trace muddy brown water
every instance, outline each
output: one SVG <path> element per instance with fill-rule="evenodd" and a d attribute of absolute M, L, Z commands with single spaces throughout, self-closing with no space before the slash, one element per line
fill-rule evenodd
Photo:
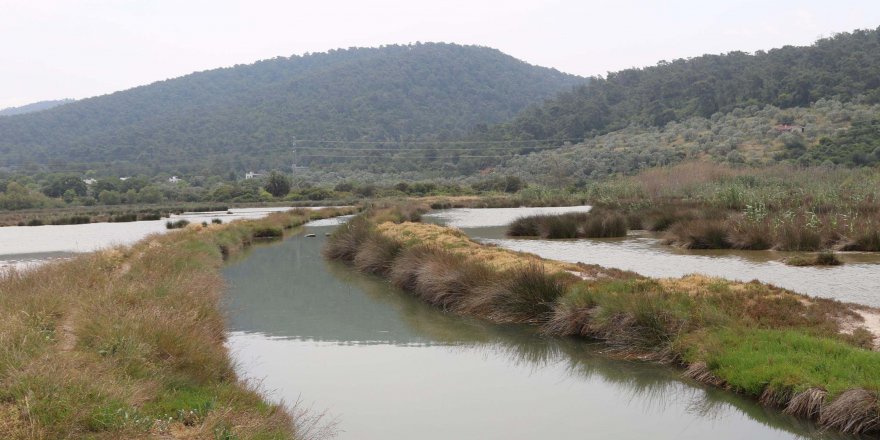
<path fill-rule="evenodd" d="M 226 297 L 230 329 L 228 342 L 243 376 L 259 383 L 269 399 L 292 403 L 334 422 L 339 438 L 346 439 L 683 439 L 809 439 L 854 438 L 819 433 L 811 423 L 790 418 L 732 393 L 710 389 L 682 379 L 678 370 L 647 363 L 615 360 L 602 353 L 602 347 L 581 341 L 541 337 L 526 327 L 493 325 L 441 312 L 390 286 L 387 282 L 322 259 L 320 253 L 326 234 L 334 228 L 331 221 L 307 227 L 304 233 L 315 233 L 314 239 L 300 235 L 280 243 L 256 248 L 223 270 L 229 287 Z"/>

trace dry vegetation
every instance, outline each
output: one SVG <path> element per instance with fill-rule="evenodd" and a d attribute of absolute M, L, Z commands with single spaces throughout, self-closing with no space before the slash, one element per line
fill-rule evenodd
<path fill-rule="evenodd" d="M 627 216 L 630 229 L 647 229 L 663 233 L 669 243 L 691 248 L 773 249 L 799 251 L 839 250 L 844 251 L 880 251 L 880 171 L 872 169 L 852 170 L 779 166 L 763 168 L 736 168 L 710 163 L 694 162 L 675 166 L 647 170 L 635 176 L 615 179 L 597 184 L 589 189 L 587 198 L 597 205 Z"/>
<path fill-rule="evenodd" d="M 519 218 L 509 225 L 506 235 L 514 237 L 538 237 L 546 239 L 602 238 L 623 237 L 627 235 L 628 227 L 627 219 L 622 214 L 599 209 L 594 209 L 586 213 L 567 213 L 556 215 L 537 215 Z"/>
<path fill-rule="evenodd" d="M 4 272 L 0 278 L 0 438 L 46 439 L 53 438 L 298 438 L 296 420 L 287 407 L 266 403 L 253 387 L 237 379 L 229 354 L 224 345 L 224 319 L 219 302 L 223 285 L 219 270 L 226 258 L 252 243 L 258 230 L 288 230 L 309 220 L 350 213 L 352 209 L 327 209 L 315 211 L 299 210 L 274 214 L 262 220 L 235 222 L 227 225 L 191 226 L 173 233 L 152 236 L 135 245 L 90 254 L 23 272 Z"/>
<path fill-rule="evenodd" d="M 875 316 L 878 312 L 830 300 L 809 297 L 757 282 L 741 283 L 699 276 L 659 280 L 649 279 L 629 272 L 556 262 L 475 243 L 455 229 L 415 223 L 374 223 L 362 216 L 335 231 L 324 252 L 327 257 L 348 262 L 360 270 L 386 277 L 395 285 L 444 310 L 501 323 L 535 324 L 547 335 L 579 337 L 603 341 L 620 355 L 671 363 L 686 368 L 686 375 L 702 382 L 740 392 L 795 415 L 816 420 L 822 426 L 846 432 L 880 432 L 880 406 L 876 403 L 880 385 L 880 353 L 873 351 L 878 333 L 865 323 L 865 315 Z"/>

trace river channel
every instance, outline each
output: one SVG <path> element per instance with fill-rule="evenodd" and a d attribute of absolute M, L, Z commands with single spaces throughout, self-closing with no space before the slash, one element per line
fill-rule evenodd
<path fill-rule="evenodd" d="M 784 264 L 781 260 L 796 253 L 771 251 L 703 250 L 689 250 L 663 244 L 659 238 L 645 231 L 633 231 L 626 238 L 603 239 L 554 240 L 510 238 L 505 236 L 506 226 L 518 217 L 542 213 L 558 213 L 561 208 L 506 208 L 502 209 L 454 209 L 434 212 L 425 216 L 425 220 L 460 228 L 471 238 L 513 250 L 532 253 L 546 258 L 571 262 L 580 262 L 633 271 L 649 277 L 677 277 L 695 273 L 742 281 L 758 280 L 805 294 L 880 307 L 880 253 L 839 253 L 845 264 L 831 267 L 795 267 Z M 571 207 L 566 210 L 588 210 L 588 207 Z"/>
<path fill-rule="evenodd" d="M 641 362 L 615 360 L 601 352 L 603 347 L 581 341 L 541 337 L 526 327 L 493 325 L 443 313 L 377 279 L 321 258 L 320 250 L 333 226 L 331 221 L 305 227 L 312 239 L 301 234 L 283 242 L 255 248 L 225 269 L 230 332 L 228 344 L 236 358 L 241 375 L 260 384 L 267 396 L 324 415 L 324 422 L 333 422 L 341 439 L 716 439 L 759 439 L 848 438 L 818 433 L 812 424 L 787 417 L 734 394 L 685 381 L 675 369 Z"/>

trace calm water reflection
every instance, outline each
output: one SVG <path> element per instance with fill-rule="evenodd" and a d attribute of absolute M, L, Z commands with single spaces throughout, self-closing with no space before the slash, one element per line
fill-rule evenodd
<path fill-rule="evenodd" d="M 547 208 L 518 208 L 513 210 L 479 209 L 455 209 L 433 213 L 424 217 L 428 220 L 461 228 L 472 238 L 514 250 L 533 253 L 548 258 L 572 262 L 581 262 L 629 270 L 651 277 L 677 277 L 693 273 L 699 273 L 734 280 L 749 281 L 755 279 L 806 294 L 880 307 L 880 253 L 842 253 L 841 258 L 847 264 L 833 267 L 794 267 L 785 265 L 781 260 L 794 253 L 769 251 L 687 250 L 661 244 L 659 240 L 646 233 L 634 234 L 626 238 L 610 239 L 559 240 L 513 239 L 505 237 L 506 225 L 515 218 L 539 212 Z"/>
<path fill-rule="evenodd" d="M 357 274 L 347 267 L 323 261 L 319 255 L 324 236 L 333 227 L 310 227 L 316 238 L 296 237 L 279 244 L 257 248 L 226 269 L 231 332 L 229 342 L 244 376 L 261 381 L 271 398 L 291 402 L 299 400 L 319 411 L 325 410 L 339 421 L 340 439 L 572 439 L 576 438 L 669 439 L 747 439 L 840 438 L 815 434 L 812 426 L 764 409 L 737 396 L 683 382 L 673 369 L 642 363 L 615 361 L 599 353 L 600 347 L 577 341 L 541 338 L 528 328 L 492 325 L 439 312 L 378 279 Z"/>
<path fill-rule="evenodd" d="M 130 245 L 152 234 L 168 232 L 165 225 L 169 218 L 160 220 L 118 223 L 95 223 L 75 225 L 50 225 L 31 227 L 0 227 L 0 270 L 7 268 L 23 269 L 56 259 L 68 258 L 76 253 L 89 252 L 117 245 Z M 209 222 L 217 217 L 226 223 L 240 219 L 260 218 L 270 213 L 290 209 L 289 207 L 260 207 L 258 208 L 233 208 L 230 212 L 225 211 L 194 213 L 185 213 L 171 216 L 170 220 L 186 219 L 192 223 Z"/>

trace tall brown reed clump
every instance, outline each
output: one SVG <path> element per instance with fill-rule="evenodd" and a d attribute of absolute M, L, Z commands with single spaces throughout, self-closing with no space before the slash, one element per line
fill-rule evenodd
<path fill-rule="evenodd" d="M 412 293 L 428 303 L 446 310 L 461 310 L 465 298 L 480 287 L 492 284 L 498 279 L 497 275 L 484 265 L 467 261 L 463 256 L 452 254 L 439 248 L 424 246 L 414 246 L 405 250 L 391 263 L 390 280 L 397 287 Z"/>
<path fill-rule="evenodd" d="M 514 237 L 538 237 L 546 239 L 599 238 L 621 237 L 626 236 L 628 229 L 627 218 L 620 214 L 604 210 L 596 210 L 588 213 L 567 213 L 556 215 L 538 215 L 518 218 L 508 226 L 507 235 Z"/>
<path fill-rule="evenodd" d="M 666 232 L 666 242 L 691 249 L 726 249 L 732 247 L 732 243 L 729 237 L 729 228 L 725 221 L 700 219 L 676 223 Z"/>
<path fill-rule="evenodd" d="M 323 250 L 323 253 L 326 258 L 348 262 L 353 262 L 361 246 L 370 236 L 372 232 L 373 226 L 364 216 L 357 216 L 335 230 L 331 236 Z"/>

